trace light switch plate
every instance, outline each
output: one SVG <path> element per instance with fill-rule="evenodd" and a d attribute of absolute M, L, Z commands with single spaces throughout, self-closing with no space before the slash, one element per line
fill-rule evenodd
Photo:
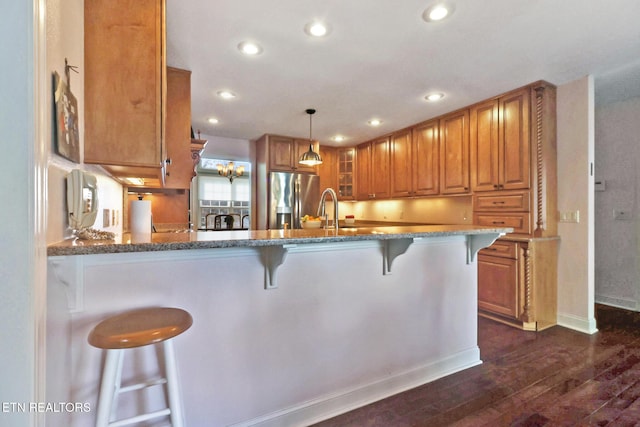
<path fill-rule="evenodd" d="M 559 217 L 559 221 L 565 223 L 579 223 L 579 210 L 575 210 L 577 211 L 561 211 Z"/>
<path fill-rule="evenodd" d="M 103 209 L 103 227 L 110 227 L 110 218 L 111 220 L 110 210 L 108 209 Z"/>

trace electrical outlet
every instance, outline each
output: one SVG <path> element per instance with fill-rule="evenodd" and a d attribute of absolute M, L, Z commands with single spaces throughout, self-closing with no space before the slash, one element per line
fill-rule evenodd
<path fill-rule="evenodd" d="M 613 212 L 613 218 L 616 220 L 631 220 L 633 219 L 633 215 L 631 211 L 627 210 L 618 209 L 614 209 Z"/>

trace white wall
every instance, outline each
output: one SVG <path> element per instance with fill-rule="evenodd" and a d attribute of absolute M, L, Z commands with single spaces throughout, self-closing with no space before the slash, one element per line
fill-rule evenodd
<path fill-rule="evenodd" d="M 622 101 L 599 106 L 595 112 L 595 127 L 596 181 L 606 181 L 606 191 L 595 193 L 595 239 L 596 243 L 595 256 L 595 298 L 597 302 L 640 311 L 640 297 L 638 287 L 640 283 L 638 225 L 638 198 L 640 194 L 640 176 L 637 171 L 640 160 L 640 96 Z M 614 210 L 623 211 L 624 220 L 614 219 Z"/>
<path fill-rule="evenodd" d="M 255 159 L 252 147 L 254 145 L 251 141 L 242 139 L 230 138 L 201 134 L 200 138 L 208 141 L 205 150 L 201 156 L 204 157 L 242 161 L 248 161 L 255 165 Z"/>
<path fill-rule="evenodd" d="M 39 65 L 34 60 L 43 41 L 34 28 L 37 23 L 36 1 L 3 2 L 0 18 L 0 56 L 2 63 L 3 82 L 0 86 L 0 134 L 4 160 L 0 172 L 0 196 L 3 208 L 0 212 L 0 282 L 3 293 L 0 303 L 0 322 L 3 326 L 0 330 L 0 402 L 34 402 L 44 397 L 39 382 L 42 373 L 41 354 L 38 350 L 38 343 L 42 342 L 44 279 L 41 275 L 45 268 L 43 223 L 37 221 L 44 203 L 36 189 L 45 185 L 46 175 L 36 166 L 42 163 L 41 134 L 38 126 L 39 90 L 36 78 Z M 0 413 L 0 425 L 21 427 L 35 425 L 38 415 L 13 411 Z"/>
<path fill-rule="evenodd" d="M 99 213 L 94 228 L 121 233 L 123 204 L 122 186 L 107 175 L 100 167 L 75 163 L 56 154 L 53 140 L 49 137 L 48 194 L 47 243 L 53 243 L 72 237 L 72 231 L 68 226 L 66 203 L 66 191 L 65 178 L 67 173 L 74 168 L 85 170 L 97 176 L 98 180 L 98 203 Z M 57 72 L 61 78 L 65 79 L 65 57 L 70 65 L 77 66 L 78 73 L 70 72 L 70 88 L 78 102 L 81 159 L 83 156 L 84 134 L 84 43 L 84 0 L 47 0 L 47 72 Z M 116 226 L 104 227 L 102 220 L 102 209 L 114 210 L 117 214 Z M 52 106 L 52 92 L 48 90 L 46 108 L 48 117 L 53 117 Z M 48 119 L 46 136 L 52 135 L 52 122 Z"/>
<path fill-rule="evenodd" d="M 591 175 L 591 165 L 594 160 L 594 93 L 593 78 L 588 76 L 560 86 L 557 93 L 557 120 L 558 124 L 557 137 L 558 167 L 558 211 L 579 211 L 579 223 L 559 223 L 558 232 L 561 238 L 558 262 L 558 324 L 589 333 L 596 332 L 594 313 L 594 207 L 593 185 L 594 179 Z"/>

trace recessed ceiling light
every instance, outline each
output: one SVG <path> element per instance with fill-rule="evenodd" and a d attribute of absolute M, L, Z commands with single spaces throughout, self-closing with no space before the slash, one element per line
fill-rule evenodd
<path fill-rule="evenodd" d="M 326 24 L 318 21 L 314 21 L 309 23 L 305 27 L 305 31 L 308 35 L 316 37 L 322 37 L 326 36 L 329 32 L 329 26 Z"/>
<path fill-rule="evenodd" d="M 449 16 L 454 12 L 455 8 L 453 4 L 449 3 L 437 3 L 430 6 L 424 11 L 422 16 L 425 21 L 430 22 L 440 21 Z"/>
<path fill-rule="evenodd" d="M 372 119 L 367 122 L 372 126 L 378 126 L 382 124 L 382 121 L 378 119 Z"/>
<path fill-rule="evenodd" d="M 236 95 L 232 92 L 224 90 L 225 91 L 218 91 L 216 94 L 224 99 L 232 99 L 236 97 Z"/>
<path fill-rule="evenodd" d="M 218 124 L 219 122 L 220 121 L 216 118 L 212 117 L 208 119 L 208 122 L 211 124 Z"/>
<path fill-rule="evenodd" d="M 425 96 L 425 99 L 430 102 L 433 102 L 438 101 L 444 98 L 445 95 L 443 93 L 435 92 L 433 93 L 431 93 Z"/>
<path fill-rule="evenodd" d="M 337 142 L 341 142 L 345 140 L 346 138 L 344 136 L 340 135 L 336 135 L 331 139 Z"/>
<path fill-rule="evenodd" d="M 262 53 L 262 47 L 254 42 L 244 41 L 245 42 L 241 42 L 238 46 L 238 50 L 244 54 L 252 56 L 253 55 L 257 55 L 261 53 Z"/>

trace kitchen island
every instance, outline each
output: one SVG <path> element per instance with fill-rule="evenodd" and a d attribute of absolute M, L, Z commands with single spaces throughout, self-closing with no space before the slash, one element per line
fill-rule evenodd
<path fill-rule="evenodd" d="M 177 306 L 193 314 L 194 326 L 175 340 L 187 425 L 239 425 L 286 426 L 306 425 L 481 363 L 477 340 L 477 251 L 512 229 L 506 228 L 449 225 L 445 226 L 368 227 L 336 230 L 277 230 L 177 233 L 158 233 L 144 237 L 125 235 L 115 241 L 88 242 L 68 241 L 49 246 L 49 285 L 48 354 L 54 355 L 48 365 L 49 401 L 87 402 L 96 408 L 102 353 L 86 344 L 87 332 L 101 319 L 118 311 L 147 306 Z M 156 370 L 153 348 L 135 349 L 123 378 Z M 162 404 L 163 394 L 152 391 L 122 402 L 125 411 Z M 90 426 L 94 411 L 55 416 L 50 425 Z"/>

